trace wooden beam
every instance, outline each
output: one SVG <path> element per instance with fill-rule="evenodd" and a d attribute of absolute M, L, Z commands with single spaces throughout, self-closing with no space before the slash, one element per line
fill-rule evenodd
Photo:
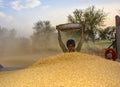
<path fill-rule="evenodd" d="M 117 55 L 120 60 L 120 17 L 118 15 L 115 17 L 116 21 L 116 37 L 117 49 Z"/>

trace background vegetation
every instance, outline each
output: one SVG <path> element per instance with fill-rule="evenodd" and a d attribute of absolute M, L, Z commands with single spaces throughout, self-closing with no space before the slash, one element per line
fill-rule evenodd
<path fill-rule="evenodd" d="M 29 38 L 27 37 L 18 37 L 16 34 L 17 30 L 16 32 L 15 29 L 8 29 L 1 26 L 0 29 L 0 56 L 3 55 L 11 55 L 26 54 L 39 53 L 48 51 L 51 52 L 61 52 L 61 50 L 58 43 L 57 37 L 57 33 L 55 29 L 55 26 L 53 27 L 50 22 L 49 20 L 40 20 L 36 22 L 33 27 L 33 33 Z M 68 15 L 68 23 L 84 23 L 85 25 L 85 29 L 84 34 L 85 32 L 84 42 L 81 51 L 82 52 L 90 53 L 91 54 L 103 56 L 104 54 L 105 49 L 110 45 L 115 38 L 115 26 L 111 26 L 103 27 L 104 26 L 104 22 L 107 16 L 106 13 L 104 13 L 103 9 L 98 9 L 94 6 L 92 6 L 82 10 L 84 9 L 77 9 L 72 13 Z M 73 38 L 77 41 L 79 37 L 81 32 L 79 31 L 77 32 L 61 33 L 63 33 L 63 42 L 65 43 L 68 38 Z"/>

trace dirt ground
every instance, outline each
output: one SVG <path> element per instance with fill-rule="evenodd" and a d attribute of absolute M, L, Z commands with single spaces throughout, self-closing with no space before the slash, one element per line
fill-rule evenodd
<path fill-rule="evenodd" d="M 40 58 L 44 58 L 55 55 L 60 53 L 62 52 L 56 51 L 42 51 L 38 53 L 21 54 L 17 55 L 4 55 L 0 56 L 0 64 L 5 67 L 9 67 L 24 66 L 28 66 L 39 60 Z"/>

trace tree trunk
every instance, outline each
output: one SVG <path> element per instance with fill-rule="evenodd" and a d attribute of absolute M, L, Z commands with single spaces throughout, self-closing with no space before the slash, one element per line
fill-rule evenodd
<path fill-rule="evenodd" d="M 120 60 L 120 17 L 118 16 L 116 16 L 116 37 L 117 47 L 117 51 L 118 57 Z"/>

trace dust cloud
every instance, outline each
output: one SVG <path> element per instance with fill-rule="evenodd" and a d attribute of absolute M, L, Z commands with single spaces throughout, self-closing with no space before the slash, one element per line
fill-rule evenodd
<path fill-rule="evenodd" d="M 9 30 L 1 28 L 0 29 L 0 64 L 4 66 L 26 66 L 30 65 L 35 62 L 39 60 L 41 58 L 45 58 L 49 56 L 56 55 L 60 53 L 62 53 L 62 51 L 60 47 L 59 46 L 58 40 L 58 36 L 57 32 L 56 32 L 41 34 L 39 36 L 35 37 L 34 38 L 32 34 L 30 37 L 24 37 L 18 36 L 17 37 L 16 32 L 13 28 L 13 30 Z M 65 32 L 61 32 L 62 39 L 65 45 L 66 45 L 66 41 L 69 39 L 74 39 L 76 41 L 76 45 L 79 38 L 78 39 L 74 38 L 73 37 L 73 36 L 66 35 Z"/>
<path fill-rule="evenodd" d="M 54 55 L 62 52 L 59 46 L 57 37 L 57 33 L 55 32 L 51 33 L 49 36 L 49 38 L 46 38 L 45 35 L 39 37 L 38 36 L 39 40 L 33 40 L 32 35 L 29 37 L 21 37 L 16 35 L 16 31 L 12 30 L 9 30 L 1 28 L 0 31 L 0 64 L 4 66 L 25 66 L 29 65 L 38 60 L 41 58 L 42 58 Z"/>

